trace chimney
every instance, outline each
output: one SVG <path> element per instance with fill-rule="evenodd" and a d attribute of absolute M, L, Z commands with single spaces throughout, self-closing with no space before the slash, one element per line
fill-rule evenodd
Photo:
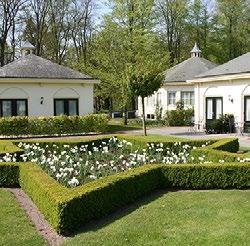
<path fill-rule="evenodd" d="M 201 57 L 201 51 L 198 46 L 196 42 L 193 48 L 190 53 L 191 53 L 191 57 Z"/>
<path fill-rule="evenodd" d="M 30 42 L 26 41 L 22 44 L 21 49 L 21 56 L 23 57 L 30 54 L 34 54 L 35 48 Z"/>

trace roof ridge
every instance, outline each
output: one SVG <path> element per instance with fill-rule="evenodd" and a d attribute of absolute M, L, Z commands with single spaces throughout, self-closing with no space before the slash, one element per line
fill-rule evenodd
<path fill-rule="evenodd" d="M 61 64 L 58 64 L 52 61 L 36 55 L 34 54 L 28 54 L 28 55 L 21 57 L 14 61 L 0 68 L 0 77 L 17 78 L 49 78 L 53 79 L 57 78 L 64 79 L 93 79 L 92 77 L 81 72 Z"/>
<path fill-rule="evenodd" d="M 208 71 L 196 76 L 196 78 L 208 77 L 213 76 L 220 76 L 230 74 L 245 73 L 250 72 L 250 52 L 248 52 L 246 53 L 241 55 L 222 64 Z M 249 59 L 248 57 L 249 55 Z M 246 56 L 246 60 L 245 58 Z"/>
<path fill-rule="evenodd" d="M 216 64 L 204 58 L 200 57 L 190 57 L 182 62 L 170 68 L 164 72 L 165 76 L 165 82 L 185 82 L 188 80 L 195 78 L 195 76 L 209 70 L 214 67 L 216 66 Z"/>

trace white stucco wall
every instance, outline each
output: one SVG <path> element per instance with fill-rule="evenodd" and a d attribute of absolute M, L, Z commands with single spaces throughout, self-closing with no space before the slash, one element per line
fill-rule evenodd
<path fill-rule="evenodd" d="M 165 85 L 160 88 L 155 94 L 148 98 L 145 98 L 145 114 L 155 114 L 157 93 L 160 93 L 160 102 L 161 100 L 160 106 L 162 107 L 163 111 L 163 115 L 164 115 L 166 111 L 176 109 L 176 105 L 168 105 L 168 92 L 176 92 L 176 102 L 180 101 L 181 99 L 181 92 L 189 92 L 194 91 L 194 86 L 192 85 L 186 84 L 188 85 Z M 138 116 L 142 116 L 142 107 L 141 98 L 138 98 Z"/>
<path fill-rule="evenodd" d="M 239 80 L 228 80 L 216 82 L 203 82 L 195 84 L 195 122 L 201 124 L 205 127 L 206 117 L 206 97 L 223 97 L 223 114 L 233 114 L 235 117 L 235 121 L 241 124 L 245 123 L 244 122 L 244 96 L 250 96 L 250 79 L 243 79 Z M 232 101 L 228 99 L 234 100 Z"/>
<path fill-rule="evenodd" d="M 65 80 L 63 84 L 57 83 L 24 83 L 8 83 L 0 82 L 0 99 L 28 99 L 28 116 L 54 116 L 54 98 L 74 98 L 79 100 L 79 115 L 83 115 L 94 112 L 93 103 L 93 84 L 75 84 L 70 81 L 70 83 L 65 83 Z M 41 104 L 41 97 L 44 97 L 43 104 Z"/>

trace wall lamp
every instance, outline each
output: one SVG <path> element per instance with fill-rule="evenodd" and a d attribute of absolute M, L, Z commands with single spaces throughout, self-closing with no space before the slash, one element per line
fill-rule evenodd
<path fill-rule="evenodd" d="M 44 102 L 44 97 L 41 97 L 40 100 L 40 101 L 41 106 Z"/>
<path fill-rule="evenodd" d="M 228 98 L 231 103 L 233 103 L 234 100 L 230 94 L 228 97 Z"/>

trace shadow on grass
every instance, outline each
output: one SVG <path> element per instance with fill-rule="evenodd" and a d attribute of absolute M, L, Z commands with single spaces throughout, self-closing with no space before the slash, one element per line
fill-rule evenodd
<path fill-rule="evenodd" d="M 97 231 L 100 229 L 129 214 L 141 207 L 150 203 L 156 200 L 164 195 L 169 192 L 175 192 L 179 190 L 157 190 L 145 197 L 141 198 L 132 204 L 131 204 L 119 209 L 111 214 L 103 218 L 97 220 L 93 220 L 89 222 L 84 226 L 74 233 L 70 235 L 67 236 L 70 238 L 76 236 L 79 234 L 88 232 L 93 231 Z"/>

